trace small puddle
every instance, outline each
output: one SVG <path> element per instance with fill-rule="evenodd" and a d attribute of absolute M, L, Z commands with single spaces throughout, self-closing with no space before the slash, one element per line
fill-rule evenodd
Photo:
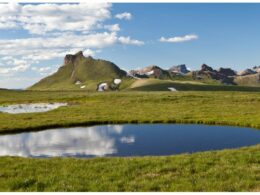
<path fill-rule="evenodd" d="M 187 153 L 234 148 L 253 145 L 260 143 L 260 130 L 248 128 L 221 126 L 193 125 L 163 124 L 145 124 L 131 125 L 107 125 L 88 127 L 64 128 L 46 130 L 44 131 L 5 135 L 0 136 L 0 156 L 44 157 L 62 157 L 66 156 L 83 157 L 110 156 L 153 156 L 170 155 L 183 153 Z"/>
<path fill-rule="evenodd" d="M 33 103 L 31 104 L 19 104 L 4 106 L 0 106 L 0 112 L 8 113 L 12 114 L 29 113 L 42 112 L 46 112 L 51 110 L 56 109 L 62 106 L 67 106 L 67 103 Z"/>

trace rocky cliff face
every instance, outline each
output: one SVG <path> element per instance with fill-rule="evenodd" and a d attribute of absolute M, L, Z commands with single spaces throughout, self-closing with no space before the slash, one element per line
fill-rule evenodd
<path fill-rule="evenodd" d="M 151 65 L 151 66 L 146 67 L 142 69 L 137 70 L 133 70 L 129 71 L 129 74 L 135 77 L 142 78 L 155 78 L 159 79 L 170 78 L 169 72 L 155 65 Z"/>
<path fill-rule="evenodd" d="M 82 51 L 80 51 L 74 55 L 70 54 L 67 54 L 64 59 L 64 65 L 70 64 L 70 63 L 74 64 L 77 58 L 83 58 L 84 56 Z"/>
<path fill-rule="evenodd" d="M 188 74 L 186 73 L 190 72 L 187 68 L 185 64 L 180 64 L 182 65 L 172 66 L 169 70 L 169 72 L 175 74 Z"/>
<path fill-rule="evenodd" d="M 235 71 L 229 68 L 221 68 L 218 70 L 218 74 L 219 73 L 226 76 L 236 76 L 237 75 Z"/>
<path fill-rule="evenodd" d="M 193 74 L 193 78 L 198 79 L 211 79 L 219 81 L 220 83 L 227 84 L 234 84 L 233 80 L 235 79 L 233 78 L 236 74 L 237 73 L 233 70 L 229 68 L 220 68 L 218 71 L 209 66 L 205 64 L 202 64 L 201 67 L 202 68 L 198 71 L 194 71 Z"/>

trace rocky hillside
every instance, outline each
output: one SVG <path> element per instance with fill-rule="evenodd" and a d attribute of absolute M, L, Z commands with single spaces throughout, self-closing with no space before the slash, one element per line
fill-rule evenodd
<path fill-rule="evenodd" d="M 142 69 L 136 70 L 132 70 L 128 72 L 129 75 L 135 78 L 148 78 L 165 79 L 170 79 L 171 77 L 168 71 L 164 70 L 161 68 L 155 65 L 150 65 L 152 66 L 148 66 Z"/>
<path fill-rule="evenodd" d="M 187 68 L 185 64 L 183 64 L 181 65 L 173 66 L 168 70 L 171 74 L 180 75 L 186 74 L 190 72 Z"/>

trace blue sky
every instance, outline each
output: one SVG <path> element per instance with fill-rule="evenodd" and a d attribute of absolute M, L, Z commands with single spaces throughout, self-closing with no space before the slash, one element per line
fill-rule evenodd
<path fill-rule="evenodd" d="M 259 21 L 260 15 L 260 4 L 167 4 L 144 4 L 127 3 L 123 4 L 100 4 L 82 7 L 82 11 L 79 7 L 70 7 L 82 5 L 68 5 L 58 8 L 62 5 L 20 4 L 1 5 L 0 10 L 0 52 L 0 88 L 25 88 L 51 73 L 55 72 L 62 63 L 65 54 L 83 50 L 85 55 L 91 55 L 95 57 L 112 61 L 125 70 L 130 70 L 155 64 L 163 68 L 168 68 L 173 65 L 185 64 L 192 69 L 199 69 L 201 64 L 205 63 L 215 68 L 224 67 L 229 67 L 239 71 L 260 64 L 259 54 L 260 50 L 260 25 Z"/>

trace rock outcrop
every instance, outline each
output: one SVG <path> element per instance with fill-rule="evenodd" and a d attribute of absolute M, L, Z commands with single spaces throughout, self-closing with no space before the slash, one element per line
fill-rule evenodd
<path fill-rule="evenodd" d="M 247 69 L 245 70 L 240 72 L 239 75 L 240 76 L 244 76 L 254 74 L 258 73 L 257 72 L 251 69 Z"/>
<path fill-rule="evenodd" d="M 180 64 L 182 65 L 172 66 L 169 70 L 169 72 L 175 74 L 188 74 L 186 73 L 190 72 L 187 68 L 185 64 Z"/>
<path fill-rule="evenodd" d="M 154 78 L 161 79 L 170 78 L 170 75 L 168 71 L 164 70 L 161 68 L 155 65 L 151 65 L 151 66 L 146 67 L 142 69 L 137 70 L 133 70 L 129 71 L 129 75 L 134 76 L 132 77 L 143 78 Z"/>

